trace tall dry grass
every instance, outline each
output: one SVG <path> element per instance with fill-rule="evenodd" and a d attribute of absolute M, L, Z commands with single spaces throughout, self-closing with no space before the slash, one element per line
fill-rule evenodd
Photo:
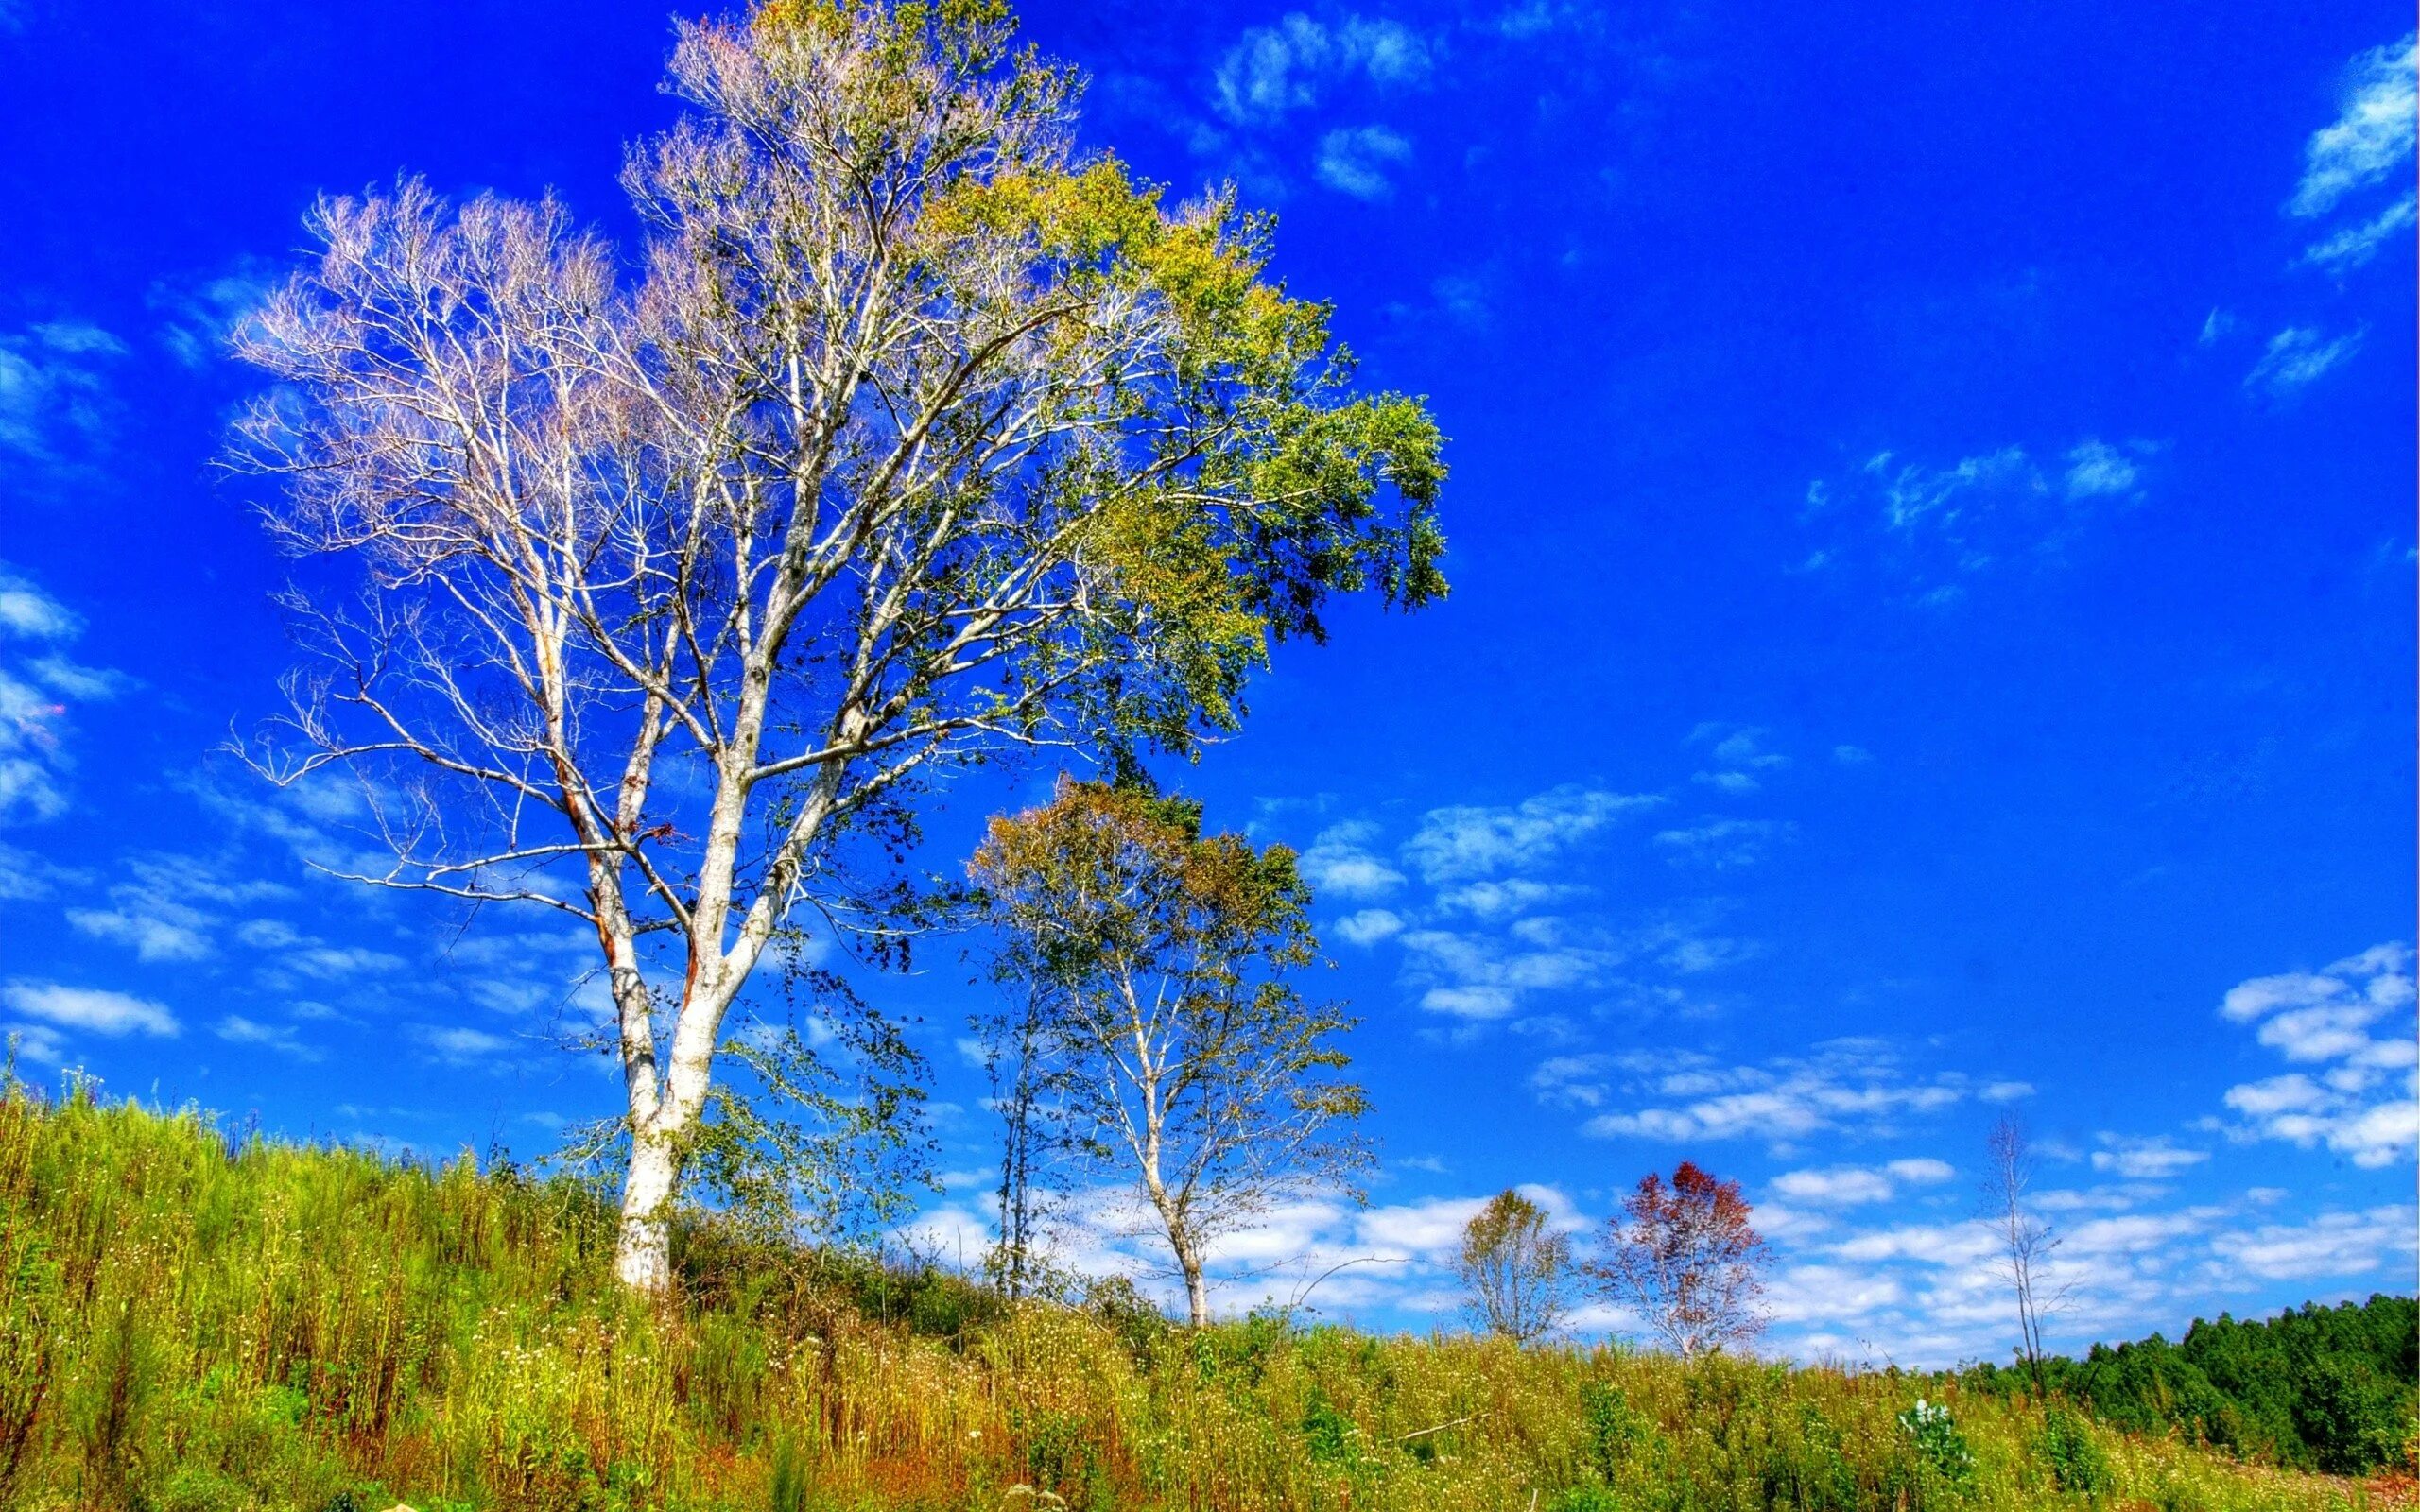
<path fill-rule="evenodd" d="M 1606 1348 L 1516 1349 L 1465 1338 L 1383 1338 L 1267 1318 L 1184 1332 L 1133 1307 L 1010 1306 L 959 1279 L 825 1253 L 750 1250 L 703 1232 L 688 1236 L 678 1301 L 633 1302 L 611 1280 L 611 1205 L 579 1184 L 459 1162 L 438 1171 L 348 1150 L 229 1139 L 203 1118 L 74 1096 L 49 1103 L 12 1084 L 0 1097 L 0 1506 L 195 1512 L 373 1508 L 710 1509 L 934 1508 L 1433 1509 L 1437 1512 L 2125 1506 L 2241 1512 L 2361 1505 L 2360 1489 L 2308 1478 L 2246 1474 L 2210 1453 L 2173 1442 L 2132 1440 L 1935 1378 L 1668 1358 Z"/>

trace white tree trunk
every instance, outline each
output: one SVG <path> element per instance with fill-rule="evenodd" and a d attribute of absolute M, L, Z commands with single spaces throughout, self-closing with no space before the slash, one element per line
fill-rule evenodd
<path fill-rule="evenodd" d="M 1190 1325 L 1196 1328 L 1206 1327 L 1212 1321 L 1201 1265 L 1199 1260 L 1188 1250 L 1182 1262 L 1186 1286 Z"/>
<path fill-rule="evenodd" d="M 658 1293 L 669 1287 L 671 1277 L 669 1247 L 671 1201 L 678 1176 L 674 1141 L 662 1135 L 634 1134 L 622 1202 L 615 1264 L 617 1279 L 633 1289 Z"/>

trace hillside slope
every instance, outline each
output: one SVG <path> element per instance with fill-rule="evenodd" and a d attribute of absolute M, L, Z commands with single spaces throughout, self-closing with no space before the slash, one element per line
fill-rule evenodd
<path fill-rule="evenodd" d="M 677 1303 L 634 1305 L 610 1281 L 611 1213 L 580 1186 L 459 1164 L 438 1173 L 350 1151 L 229 1142 L 203 1120 L 77 1099 L 50 1107 L 13 1088 L 0 1097 L 0 1506 L 337 1512 L 406 1501 L 428 1508 L 1251 1508 L 1613 1509 L 2142 1506 L 2224 1512 L 2366 1505 L 2358 1484 L 2245 1469 L 2173 1439 L 2128 1436 L 1947 1378 L 1674 1360 L 1602 1348 L 1520 1350 L 1465 1339 L 1385 1339 L 1267 1318 L 1184 1333 L 1113 1293 L 1092 1307 L 1006 1306 L 957 1279 L 817 1253 L 741 1253 L 693 1238 Z"/>

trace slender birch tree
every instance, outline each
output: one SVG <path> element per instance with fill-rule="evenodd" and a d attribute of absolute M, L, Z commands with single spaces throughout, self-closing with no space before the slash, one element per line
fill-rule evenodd
<path fill-rule="evenodd" d="M 2020 1328 L 2018 1357 L 2027 1368 L 2036 1397 L 2047 1400 L 2043 1340 L 2045 1320 L 2066 1306 L 2068 1289 L 2051 1280 L 2047 1273 L 2061 1241 L 2049 1223 L 2035 1211 L 2029 1197 L 2036 1166 L 2022 1123 L 2013 1114 L 2003 1114 L 1986 1136 L 1987 1160 L 1982 1182 L 1985 1217 L 1997 1242 L 1999 1269 L 2012 1289 Z"/>
<path fill-rule="evenodd" d="M 1510 1188 L 1490 1200 L 1466 1225 L 1453 1266 L 1467 1294 L 1465 1310 L 1472 1320 L 1492 1334 L 1525 1345 L 1559 1328 L 1566 1310 L 1572 1258 L 1569 1237 L 1554 1231 L 1546 1210 Z"/>
<path fill-rule="evenodd" d="M 1636 1313 L 1685 1361 L 1754 1339 L 1766 1322 L 1756 1303 L 1763 1293 L 1762 1270 L 1770 1253 L 1751 1224 L 1752 1211 L 1737 1181 L 1719 1179 L 1685 1160 L 1677 1166 L 1668 1186 L 1661 1175 L 1651 1172 L 1623 1201 L 1621 1213 L 1609 1219 L 1603 1250 L 1583 1267 L 1601 1296 Z"/>
<path fill-rule="evenodd" d="M 1195 1327 L 1210 1321 L 1205 1265 L 1210 1243 L 1265 1211 L 1316 1193 L 1354 1189 L 1368 1151 L 1351 1129 L 1366 1105 L 1361 1088 L 1335 1077 L 1349 1062 L 1334 1041 L 1353 1025 L 1336 1007 L 1305 1002 L 1285 978 L 1316 959 L 1305 885 L 1287 847 L 1258 850 L 1238 834 L 1202 835 L 1200 805 L 1127 787 L 1063 780 L 1050 804 L 994 820 L 969 868 L 1003 935 L 1002 974 L 1032 985 L 1043 1012 L 1031 1044 L 1047 1086 L 1037 1106 L 1053 1114 L 1059 1145 L 1080 1162 L 1128 1182 L 1169 1246 Z"/>
<path fill-rule="evenodd" d="M 240 331 L 238 352 L 280 381 L 239 425 L 236 464 L 284 484 L 264 512 L 283 545 L 352 562 L 290 599 L 313 658 L 290 681 L 291 712 L 251 753 L 282 782 L 342 764 L 362 778 L 389 859 L 345 874 L 452 898 L 559 911 L 594 934 L 612 1000 L 629 1135 L 617 1269 L 637 1288 L 668 1280 L 668 1219 L 708 1102 L 729 1010 L 795 913 L 819 907 L 845 926 L 850 847 L 910 839 L 916 798 L 950 771 L 1022 745 L 1184 752 L 1240 718 L 1243 681 L 1276 639 L 1318 637 L 1330 594 L 1367 590 L 1406 607 L 1438 596 L 1440 436 L 1421 402 L 1356 392 L 1324 306 L 1293 299 L 1267 274 L 1271 226 L 1222 191 L 1174 208 L 1111 157 L 1074 148 L 1077 76 L 1012 44 L 1000 0 L 774 0 L 737 21 L 681 25 L 668 73 L 687 117 L 629 154 L 624 179 L 646 232 L 629 264 L 553 200 L 446 203 L 411 179 L 386 194 L 322 199 L 308 220 L 320 250 Z"/>

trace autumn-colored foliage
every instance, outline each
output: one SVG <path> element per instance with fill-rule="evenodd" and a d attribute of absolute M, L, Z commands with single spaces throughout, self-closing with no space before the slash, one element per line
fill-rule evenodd
<path fill-rule="evenodd" d="M 1605 1297 L 1634 1312 L 1661 1341 L 1685 1359 L 1747 1342 L 1762 1331 L 1763 1317 L 1756 1305 L 1763 1290 L 1761 1273 L 1767 1252 L 1737 1182 L 1719 1179 L 1685 1160 L 1676 1168 L 1669 1182 L 1651 1172 L 1624 1201 L 1621 1215 L 1609 1219 L 1604 1253 L 1586 1267 Z"/>

